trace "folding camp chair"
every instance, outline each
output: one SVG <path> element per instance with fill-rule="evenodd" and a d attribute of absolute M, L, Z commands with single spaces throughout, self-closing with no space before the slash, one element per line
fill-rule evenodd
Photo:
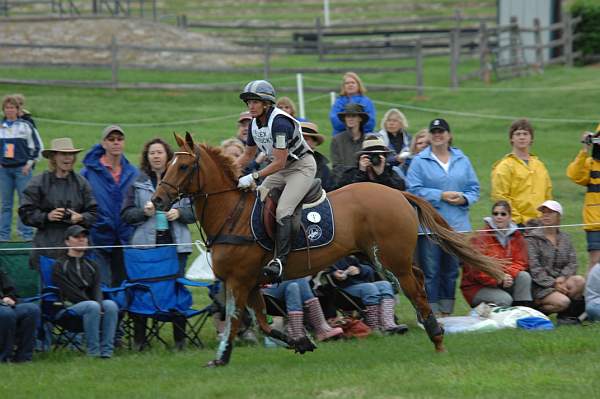
<path fill-rule="evenodd" d="M 147 318 L 151 320 L 151 326 L 147 328 L 144 340 L 144 345 L 150 345 L 152 340 L 156 340 L 169 347 L 167 341 L 160 336 L 160 331 L 166 322 L 174 323 L 178 320 L 186 320 L 183 328 L 177 323 L 173 324 L 190 344 L 200 348 L 205 347 L 199 334 L 207 319 L 210 314 L 211 304 L 199 310 L 192 308 L 192 296 L 186 286 L 203 287 L 210 289 L 211 283 L 197 282 L 178 277 L 179 267 L 177 254 L 175 246 L 163 246 L 149 249 L 128 248 L 124 250 L 125 267 L 128 278 L 125 291 L 127 312 L 134 317 Z"/>
<path fill-rule="evenodd" d="M 15 285 L 16 291 L 21 298 L 33 297 L 39 294 L 39 282 L 40 278 L 37 270 L 33 269 L 29 266 L 29 262 L 31 242 L 0 242 L 0 265 L 8 274 Z"/>
<path fill-rule="evenodd" d="M 330 273 L 324 273 L 320 276 L 322 283 L 318 288 L 318 296 L 325 313 L 326 318 L 331 318 L 336 316 L 336 310 L 338 310 L 347 316 L 352 316 L 357 315 L 361 318 L 364 318 L 365 314 L 365 306 L 360 298 L 351 295 L 347 293 L 341 288 L 339 287 Z"/>

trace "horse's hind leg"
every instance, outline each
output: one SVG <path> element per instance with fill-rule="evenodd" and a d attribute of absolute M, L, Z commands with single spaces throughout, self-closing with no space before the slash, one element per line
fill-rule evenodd
<path fill-rule="evenodd" d="M 233 343 L 238 331 L 241 320 L 241 313 L 245 307 L 248 295 L 248 290 L 243 285 L 239 284 L 235 281 L 228 280 L 225 285 L 226 292 L 225 299 L 225 310 L 226 314 L 225 327 L 218 348 L 216 358 L 208 363 L 206 366 L 211 367 L 223 366 L 229 363 L 233 349 Z"/>
<path fill-rule="evenodd" d="M 382 240 L 380 250 L 373 252 L 375 257 L 395 274 L 399 281 L 402 289 L 404 293 L 411 302 L 417 313 L 430 339 L 433 343 L 437 352 L 444 352 L 445 350 L 443 343 L 443 330 L 439 325 L 435 317 L 427 300 L 424 284 L 424 277 L 423 273 L 412 265 L 412 256 L 404 254 L 398 255 L 396 254 L 404 252 L 393 245 L 391 240 Z"/>
<path fill-rule="evenodd" d="M 437 352 L 444 352 L 445 350 L 443 343 L 443 330 L 439 325 L 432 311 L 427 299 L 424 284 L 424 275 L 422 271 L 413 265 L 411 265 L 411 270 L 407 272 L 402 273 L 398 276 L 403 292 L 410 300 L 418 314 L 420 321 L 423 325 L 429 337 L 434 344 Z"/>

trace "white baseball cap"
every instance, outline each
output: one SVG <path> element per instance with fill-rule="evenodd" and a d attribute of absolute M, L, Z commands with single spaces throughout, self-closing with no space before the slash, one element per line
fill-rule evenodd
<path fill-rule="evenodd" d="M 563 214 L 563 209 L 560 203 L 556 201 L 552 200 L 547 200 L 538 207 L 537 210 L 541 211 L 544 207 L 549 209 L 558 213 L 562 216 Z"/>

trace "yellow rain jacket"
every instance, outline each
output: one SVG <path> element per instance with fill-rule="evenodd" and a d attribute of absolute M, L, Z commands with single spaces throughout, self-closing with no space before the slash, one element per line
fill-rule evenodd
<path fill-rule="evenodd" d="M 600 223 L 600 161 L 594 160 L 585 150 L 581 150 L 573 161 L 569 165 L 566 172 L 568 177 L 577 184 L 587 186 L 587 191 L 585 195 L 583 211 L 583 221 L 586 225 L 592 223 Z M 600 230 L 600 224 L 585 226 L 584 229 L 588 231 L 596 231 Z"/>
<path fill-rule="evenodd" d="M 512 208 L 512 218 L 515 223 L 523 224 L 533 218 L 539 217 L 540 213 L 536 208 L 547 200 L 552 199 L 552 183 L 546 167 L 537 156 L 530 154 L 530 162 L 526 163 L 515 155 L 511 153 L 506 155 L 493 165 L 491 175 L 491 197 L 493 201 L 503 199 L 508 201 Z"/>

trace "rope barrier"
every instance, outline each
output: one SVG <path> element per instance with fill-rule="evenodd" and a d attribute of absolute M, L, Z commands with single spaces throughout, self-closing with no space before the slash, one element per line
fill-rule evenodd
<path fill-rule="evenodd" d="M 159 246 L 194 246 L 198 241 L 186 243 L 177 243 L 154 245 L 156 244 L 129 244 L 119 245 L 97 246 L 91 245 L 84 248 L 88 249 L 98 249 L 121 248 L 153 248 Z M 548 228 L 569 228 L 591 226 L 600 225 L 600 221 L 599 223 L 577 224 L 568 224 L 548 226 L 541 226 L 519 227 L 515 228 L 518 230 L 530 230 Z M 79 247 L 70 247 L 65 246 L 61 247 L 47 247 L 25 248 L 21 247 L 17 248 L 0 248 L 0 252 L 19 251 L 29 250 L 33 251 L 48 250 L 67 250 L 70 248 L 81 248 Z M 465 234 L 484 232 L 504 231 L 513 230 L 508 228 L 506 229 L 481 229 L 473 230 L 457 231 L 458 233 Z M 427 235 L 432 233 L 424 233 L 420 232 L 419 235 Z"/>
<path fill-rule="evenodd" d="M 509 120 L 513 120 L 525 117 L 522 115 L 517 116 L 499 115 L 479 114 L 479 113 L 456 111 L 424 107 L 419 107 L 410 105 L 376 100 L 371 100 L 375 103 L 395 107 L 409 109 L 417 111 L 433 113 L 444 115 L 451 115 L 472 117 L 484 119 Z M 545 123 L 559 123 L 582 124 L 597 123 L 598 119 L 580 119 L 558 118 L 543 118 L 526 116 L 531 121 Z"/>
<path fill-rule="evenodd" d="M 538 87 L 522 87 L 518 88 L 504 87 L 462 87 L 454 88 L 447 86 L 428 86 L 381 84 L 369 84 L 370 87 L 381 87 L 403 89 L 409 89 L 413 90 L 420 89 L 436 91 L 448 91 L 455 92 L 460 91 L 483 92 L 506 92 L 510 93 L 515 92 L 542 92 L 565 91 L 598 91 L 600 88 L 588 85 L 586 81 L 586 86 L 581 87 L 577 86 Z M 338 87 L 340 83 L 339 80 L 334 80 L 305 76 L 304 79 L 319 82 L 332 84 Z"/>

